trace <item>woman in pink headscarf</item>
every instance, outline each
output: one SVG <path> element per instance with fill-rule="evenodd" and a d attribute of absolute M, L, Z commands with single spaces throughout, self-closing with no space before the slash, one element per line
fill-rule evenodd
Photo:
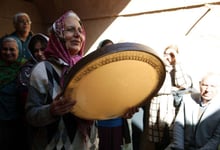
<path fill-rule="evenodd" d="M 84 52 L 85 40 L 85 31 L 79 17 L 72 11 L 65 12 L 66 13 L 53 23 L 48 44 L 45 53 L 48 61 L 44 61 L 39 63 L 34 67 L 30 77 L 30 83 L 28 96 L 28 100 L 26 105 L 27 119 L 29 123 L 33 126 L 32 138 L 32 146 L 33 150 L 96 150 L 98 145 L 97 140 L 97 129 L 95 126 L 95 122 L 81 119 L 75 116 L 70 111 L 77 101 L 73 100 L 70 100 L 62 95 L 62 89 L 64 88 L 63 81 L 70 68 L 78 61 L 82 58 Z"/>

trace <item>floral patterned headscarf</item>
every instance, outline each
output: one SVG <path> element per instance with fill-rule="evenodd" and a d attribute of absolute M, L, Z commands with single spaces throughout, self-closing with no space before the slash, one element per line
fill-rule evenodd
<path fill-rule="evenodd" d="M 66 17 L 71 16 L 72 16 L 77 19 L 80 23 L 81 24 L 84 36 L 85 38 L 85 30 L 79 18 L 76 13 L 75 13 L 71 10 L 69 11 L 68 11 L 53 23 L 52 28 L 53 32 L 51 33 L 49 42 L 45 51 L 45 54 L 47 58 L 51 57 L 59 59 L 61 59 L 71 67 L 78 61 L 80 60 L 84 53 L 85 41 L 86 40 L 84 40 L 81 48 L 78 54 L 74 56 L 71 56 L 65 45 L 64 38 L 64 21 Z"/>
<path fill-rule="evenodd" d="M 72 16 L 78 20 L 82 27 L 82 32 L 84 35 L 85 38 L 85 30 L 81 22 L 79 17 L 74 12 L 70 10 L 71 11 L 68 11 L 52 24 L 52 30 L 47 47 L 45 50 L 45 53 L 44 53 L 47 58 L 54 58 L 58 60 L 61 59 L 66 63 L 68 64 L 68 66 L 64 65 L 63 68 L 61 78 L 61 86 L 63 85 L 64 81 L 64 74 L 68 68 L 72 67 L 77 62 L 81 59 L 84 53 L 85 41 L 86 40 L 83 41 L 82 46 L 78 54 L 74 56 L 72 56 L 65 46 L 64 35 L 64 21 L 66 17 L 71 16 Z M 93 121 L 82 120 L 82 119 L 77 118 L 78 126 L 79 129 L 85 141 L 86 134 L 89 134 L 90 132 L 88 130 L 93 122 Z M 68 126 L 68 124 L 65 125 Z"/>

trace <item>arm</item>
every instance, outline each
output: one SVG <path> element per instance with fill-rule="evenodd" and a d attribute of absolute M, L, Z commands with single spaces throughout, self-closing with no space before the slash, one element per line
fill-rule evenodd
<path fill-rule="evenodd" d="M 26 105 L 27 119 L 33 126 L 44 126 L 54 122 L 58 119 L 63 115 L 69 113 L 72 109 L 76 102 L 75 100 L 71 100 L 71 98 L 63 96 L 62 90 L 59 83 L 59 76 L 52 67 L 51 65 L 47 66 L 45 62 L 42 62 L 37 65 L 31 73 L 29 90 L 28 97 L 28 101 Z M 46 65 L 47 67 L 44 66 Z"/>
<path fill-rule="evenodd" d="M 27 121 L 34 126 L 44 126 L 56 121 L 58 118 L 51 115 L 50 110 L 50 104 L 47 103 L 48 94 L 50 89 L 54 87 L 49 87 L 49 85 L 44 63 L 39 63 L 33 70 L 30 79 L 30 84 L 28 93 L 28 97 L 26 105 L 26 113 Z"/>
<path fill-rule="evenodd" d="M 173 131 L 173 141 L 171 145 L 172 149 L 181 149 L 183 150 L 184 148 L 184 124 L 185 126 L 184 119 L 185 118 L 184 115 L 185 114 L 184 109 L 185 105 L 184 102 L 182 102 L 180 107 L 176 118 L 175 121 Z"/>
<path fill-rule="evenodd" d="M 220 122 L 219 120 L 216 130 L 215 128 L 215 133 L 214 131 L 213 135 L 208 141 L 202 148 L 199 149 L 201 150 L 207 150 L 208 149 L 213 150 L 217 150 L 220 143 Z"/>
<path fill-rule="evenodd" d="M 28 100 L 26 104 L 26 114 L 27 120 L 31 125 L 36 126 L 44 126 L 54 122 L 58 119 L 58 117 L 52 116 L 50 112 L 50 104 L 47 104 L 43 101 L 46 101 L 47 97 L 47 95 L 45 94 L 40 94 L 38 90 L 32 87 L 29 88 Z"/>

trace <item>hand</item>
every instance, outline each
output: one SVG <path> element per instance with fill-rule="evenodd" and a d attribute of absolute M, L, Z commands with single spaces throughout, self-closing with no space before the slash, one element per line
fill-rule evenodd
<path fill-rule="evenodd" d="M 176 64 L 179 60 L 177 52 L 173 49 L 169 49 L 169 51 L 168 49 L 164 55 L 166 62 L 167 60 L 167 65 L 171 65 L 172 66 Z"/>
<path fill-rule="evenodd" d="M 170 64 L 173 65 L 175 65 L 177 63 L 178 57 L 178 53 L 177 55 L 176 51 L 172 51 L 174 52 L 170 52 L 171 60 Z"/>
<path fill-rule="evenodd" d="M 70 112 L 72 108 L 76 103 L 76 101 L 74 100 L 70 100 L 70 98 L 65 97 L 60 94 L 53 100 L 52 104 L 51 102 L 50 111 L 53 116 L 60 116 Z"/>
<path fill-rule="evenodd" d="M 129 109 L 128 110 L 122 117 L 126 119 L 132 118 L 135 113 L 139 111 L 139 107 L 133 107 Z"/>

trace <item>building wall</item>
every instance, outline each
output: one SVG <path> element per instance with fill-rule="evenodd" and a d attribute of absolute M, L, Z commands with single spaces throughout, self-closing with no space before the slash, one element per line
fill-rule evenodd
<path fill-rule="evenodd" d="M 67 10 L 71 9 L 77 13 L 81 18 L 86 29 L 87 36 L 86 45 L 86 51 L 92 46 L 97 39 L 108 26 L 114 21 L 115 17 L 109 17 L 103 18 L 103 16 L 115 16 L 127 5 L 130 0 L 126 0 L 110 1 L 106 0 L 103 4 L 103 0 L 96 0 L 92 1 L 84 0 L 77 1 L 67 0 L 46 0 L 48 1 L 42 0 L 2 0 L 0 7 L 0 23 L 1 27 L 0 32 L 0 36 L 7 34 L 12 32 L 14 28 L 12 22 L 13 15 L 18 12 L 25 12 L 29 14 L 31 18 L 32 22 L 32 30 L 34 33 L 41 32 L 46 33 L 51 24 L 60 16 Z"/>
<path fill-rule="evenodd" d="M 13 22 L 12 22 L 14 14 L 15 14 L 18 12 L 25 12 L 29 14 L 31 18 L 32 22 L 32 28 L 33 32 L 46 32 L 42 18 L 40 15 L 39 10 L 33 3 L 27 1 L 21 0 L 3 0 L 1 1 L 0 10 L 0 23 L 1 27 L 0 32 L 0 36 L 11 33 L 13 30 L 14 32 Z"/>

